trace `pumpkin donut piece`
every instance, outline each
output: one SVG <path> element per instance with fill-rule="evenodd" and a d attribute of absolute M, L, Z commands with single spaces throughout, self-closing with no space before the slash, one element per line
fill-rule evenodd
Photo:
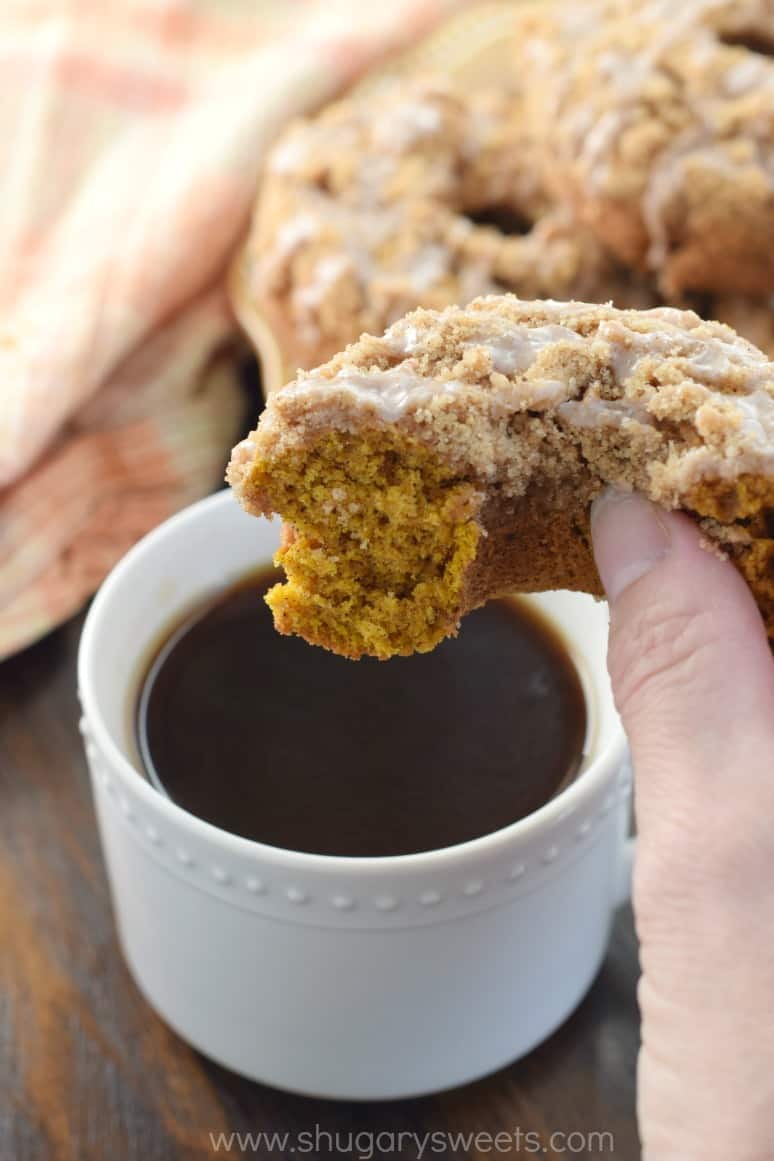
<path fill-rule="evenodd" d="M 227 478 L 249 513 L 280 514 L 289 528 L 278 558 L 288 577 L 267 595 L 278 629 L 353 658 L 366 654 L 382 658 L 431 649 L 457 627 L 464 613 L 505 592 L 567 588 L 602 594 L 588 533 L 590 503 L 606 484 L 639 490 L 666 508 L 682 508 L 699 518 L 709 540 L 732 558 L 751 584 L 770 634 L 774 638 L 774 364 L 723 324 L 702 321 L 695 313 L 665 307 L 641 312 L 574 302 L 526 302 L 502 296 L 479 299 L 466 309 L 420 310 L 391 326 L 381 338 L 366 335 L 337 357 L 272 394 L 256 430 L 234 449 Z"/>

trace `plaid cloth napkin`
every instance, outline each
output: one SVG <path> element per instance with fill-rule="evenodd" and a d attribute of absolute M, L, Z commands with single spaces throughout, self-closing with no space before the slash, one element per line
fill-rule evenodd
<path fill-rule="evenodd" d="M 4 0 L 0 7 L 0 338 L 0 658 L 22 648 L 76 611 L 130 544 L 167 515 L 216 486 L 243 416 L 234 349 L 236 329 L 222 289 L 227 262 L 246 226 L 263 150 L 289 116 L 321 104 L 385 52 L 417 39 L 460 0 L 153 0 Z"/>

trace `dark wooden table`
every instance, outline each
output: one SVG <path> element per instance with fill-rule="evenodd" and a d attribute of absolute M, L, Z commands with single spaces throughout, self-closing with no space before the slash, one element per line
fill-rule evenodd
<path fill-rule="evenodd" d="M 634 1161 L 639 1157 L 634 1112 L 638 1020 L 635 995 L 637 956 L 630 911 L 620 913 L 607 959 L 587 999 L 560 1031 L 527 1058 L 478 1083 L 434 1097 L 383 1104 L 335 1103 L 287 1095 L 240 1078 L 208 1062 L 167 1029 L 140 997 L 124 966 L 115 937 L 77 724 L 75 662 L 81 619 L 76 620 L 0 668 L 0 1161 L 170 1161 L 224 1157 L 297 1158 L 291 1140 L 215 1149 L 210 1133 L 315 1133 L 319 1147 L 306 1156 L 417 1159 L 418 1149 L 397 1133 L 447 1132 L 461 1136 L 424 1157 L 520 1157 L 569 1158 Z M 500 1152 L 466 1135 L 522 1131 L 521 1148 Z M 569 1134 L 563 1151 L 547 1147 L 552 1132 Z M 610 1151 L 609 1139 L 580 1134 L 612 1133 L 616 1147 Z"/>

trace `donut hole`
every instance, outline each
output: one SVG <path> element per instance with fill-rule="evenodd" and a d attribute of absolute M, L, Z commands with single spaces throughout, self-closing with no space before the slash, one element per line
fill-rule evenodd
<path fill-rule="evenodd" d="M 501 234 L 511 236 L 525 236 L 533 229 L 534 223 L 512 206 L 504 204 L 491 204 L 468 210 L 463 211 L 466 217 L 477 226 L 484 226 L 497 229 Z"/>
<path fill-rule="evenodd" d="M 335 191 L 330 170 L 327 167 L 317 174 L 314 180 L 314 187 L 321 193 L 329 196 L 335 194 Z"/>
<path fill-rule="evenodd" d="M 744 49 L 757 55 L 768 57 L 774 57 L 774 38 L 759 30 L 750 29 L 722 34 L 719 39 L 726 46 Z"/>

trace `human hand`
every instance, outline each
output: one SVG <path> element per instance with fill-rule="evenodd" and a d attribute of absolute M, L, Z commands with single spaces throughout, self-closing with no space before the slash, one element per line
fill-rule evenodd
<path fill-rule="evenodd" d="M 642 1042 L 638 1072 L 638 1114 L 644 1161 L 771 1161 L 774 1156 L 774 662 L 756 604 L 736 569 L 703 546 L 699 530 L 686 516 L 661 510 L 637 495 L 608 492 L 593 506 L 592 529 L 597 564 L 611 604 L 611 630 L 608 660 L 616 699 L 631 744 L 635 773 L 635 810 L 639 837 L 632 890 L 642 969 L 639 993 L 642 1018 Z"/>

